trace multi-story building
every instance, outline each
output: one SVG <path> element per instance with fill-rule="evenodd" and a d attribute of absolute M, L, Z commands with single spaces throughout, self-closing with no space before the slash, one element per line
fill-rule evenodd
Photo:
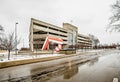
<path fill-rule="evenodd" d="M 79 44 L 80 48 L 91 48 L 92 46 L 92 41 L 90 37 L 80 34 L 78 34 L 77 39 L 77 43 Z"/>
<path fill-rule="evenodd" d="M 92 45 L 92 43 L 89 37 L 84 35 L 78 34 L 78 29 L 77 27 L 72 25 L 68 23 L 63 23 L 63 27 L 62 28 L 48 23 L 41 21 L 31 18 L 30 30 L 29 41 L 30 48 L 33 52 L 36 49 L 42 49 L 42 47 L 45 41 L 46 37 L 51 36 L 51 37 L 60 38 L 63 40 L 63 48 L 68 48 L 70 44 L 71 45 L 81 44 L 83 45 L 84 43 L 84 47 L 91 47 Z M 48 49 L 51 49 L 51 45 L 54 45 L 51 43 L 50 42 Z M 53 44 L 55 45 L 57 45 L 57 44 Z"/>

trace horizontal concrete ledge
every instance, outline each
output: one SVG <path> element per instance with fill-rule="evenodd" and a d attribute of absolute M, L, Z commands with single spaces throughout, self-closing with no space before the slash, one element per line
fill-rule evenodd
<path fill-rule="evenodd" d="M 21 65 L 33 63 L 41 62 L 53 60 L 63 58 L 75 56 L 84 54 L 86 53 L 83 53 L 79 54 L 74 54 L 68 55 L 56 56 L 52 57 L 40 58 L 36 58 L 23 60 L 19 60 L 6 62 L 0 62 L 0 68 L 4 68 L 9 67 Z"/>

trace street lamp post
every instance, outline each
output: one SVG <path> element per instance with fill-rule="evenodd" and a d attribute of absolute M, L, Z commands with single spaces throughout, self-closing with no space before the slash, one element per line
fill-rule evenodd
<path fill-rule="evenodd" d="M 17 26 L 18 22 L 16 22 L 15 25 L 15 46 L 16 44 L 15 50 L 16 56 L 17 54 Z"/>

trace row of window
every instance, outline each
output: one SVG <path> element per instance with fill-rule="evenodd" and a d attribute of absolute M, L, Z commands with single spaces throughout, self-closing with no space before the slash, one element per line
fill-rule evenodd
<path fill-rule="evenodd" d="M 78 43 L 82 43 L 93 44 L 90 42 L 84 42 L 78 41 Z"/>
<path fill-rule="evenodd" d="M 68 36 L 59 34 L 55 33 L 49 32 L 40 31 L 36 31 L 38 32 L 33 32 L 33 34 L 48 34 L 46 33 L 59 36 L 66 37 Z"/>
<path fill-rule="evenodd" d="M 36 31 L 38 32 L 33 32 L 33 34 L 47 34 L 47 32 L 41 31 Z"/>
<path fill-rule="evenodd" d="M 50 27 L 43 25 L 33 22 L 34 25 L 40 26 L 46 28 L 47 28 L 58 31 L 65 33 L 67 33 L 67 32 L 62 30 L 51 27 Z"/>
<path fill-rule="evenodd" d="M 64 33 L 68 33 L 67 32 L 62 30 L 50 27 L 48 28 L 54 30 L 59 31 Z"/>
<path fill-rule="evenodd" d="M 42 27 L 47 28 L 47 26 L 43 25 L 33 22 L 33 25 L 41 26 Z"/>
<path fill-rule="evenodd" d="M 89 46 L 92 46 L 92 44 L 91 44 L 83 43 L 85 44 L 81 43 L 78 42 L 78 44 Z"/>
<path fill-rule="evenodd" d="M 60 36 L 64 37 L 68 37 L 66 35 L 56 34 L 58 33 L 53 33 L 49 32 L 49 34 Z"/>
<path fill-rule="evenodd" d="M 79 40 L 81 41 L 92 42 L 89 40 L 78 39 Z"/>
<path fill-rule="evenodd" d="M 33 39 L 33 41 L 45 41 L 45 39 L 44 38 L 41 38 L 37 39 Z"/>
<path fill-rule="evenodd" d="M 89 39 L 89 37 L 86 37 L 78 35 L 78 37 L 86 39 Z"/>
<path fill-rule="evenodd" d="M 79 43 L 83 43 L 92 44 L 92 42 L 87 42 L 83 41 L 85 42 L 78 41 Z"/>

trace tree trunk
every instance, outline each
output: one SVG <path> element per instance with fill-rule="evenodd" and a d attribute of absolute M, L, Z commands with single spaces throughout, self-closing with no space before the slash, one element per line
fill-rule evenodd
<path fill-rule="evenodd" d="M 10 60 L 10 50 L 8 50 L 8 60 Z"/>

